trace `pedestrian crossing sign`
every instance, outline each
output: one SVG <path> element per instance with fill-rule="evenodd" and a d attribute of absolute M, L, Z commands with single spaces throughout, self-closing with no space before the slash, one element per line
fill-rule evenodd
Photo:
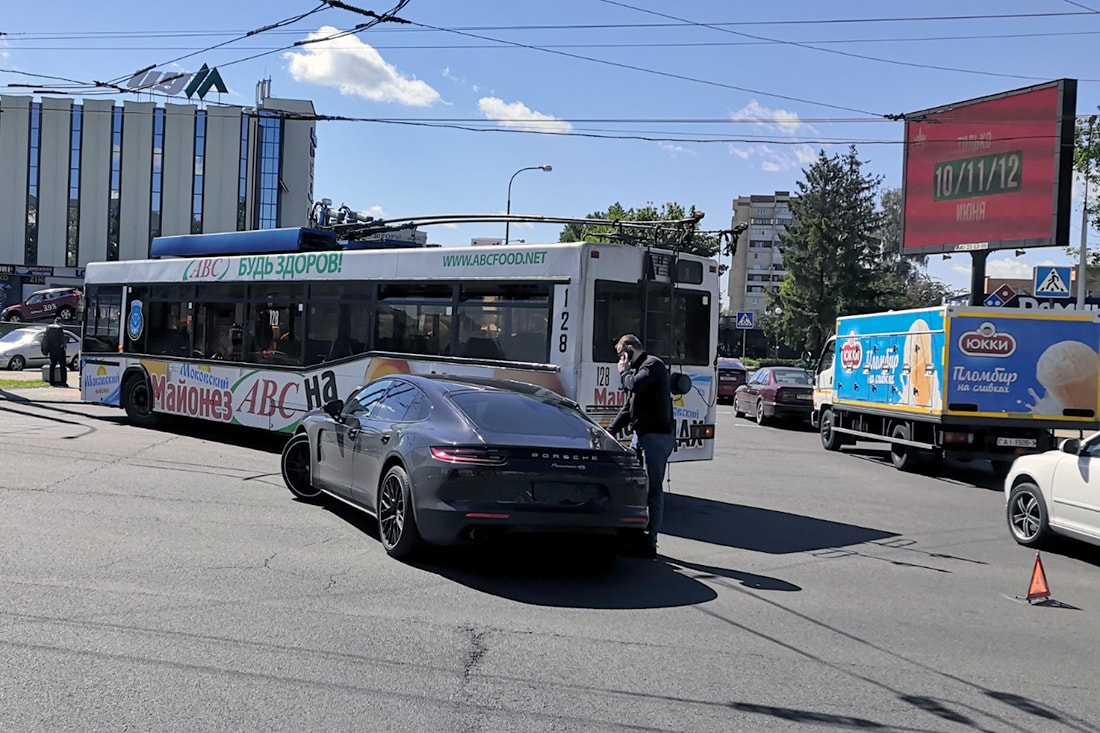
<path fill-rule="evenodd" d="M 736 326 L 739 329 L 754 329 L 754 313 L 751 311 L 741 311 L 737 313 Z"/>
<path fill-rule="evenodd" d="M 1071 267 L 1066 267 L 1042 265 L 1034 267 L 1034 293 L 1036 297 L 1065 298 L 1070 298 L 1070 279 Z"/>

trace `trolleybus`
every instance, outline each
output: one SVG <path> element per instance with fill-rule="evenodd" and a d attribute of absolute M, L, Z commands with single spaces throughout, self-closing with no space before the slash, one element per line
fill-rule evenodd
<path fill-rule="evenodd" d="M 619 385 L 614 344 L 621 334 L 637 333 L 648 351 L 664 358 L 672 372 L 690 376 L 690 389 L 674 397 L 678 449 L 671 460 L 711 459 L 716 396 L 715 363 L 718 334 L 718 269 L 716 261 L 653 245 L 591 242 L 460 247 L 384 246 L 368 249 L 362 240 L 345 240 L 331 228 L 297 228 L 156 238 L 147 260 L 91 263 L 87 266 L 81 388 L 84 401 L 122 407 L 133 424 L 148 424 L 165 414 L 291 433 L 305 414 L 379 376 L 394 373 L 436 373 L 504 378 L 543 386 L 570 398 L 599 423 L 607 425 L 626 398 Z"/>

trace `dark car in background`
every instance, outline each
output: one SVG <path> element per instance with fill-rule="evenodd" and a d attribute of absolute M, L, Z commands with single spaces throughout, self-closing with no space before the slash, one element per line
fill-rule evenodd
<path fill-rule="evenodd" d="M 811 374 L 807 370 L 796 367 L 761 367 L 734 394 L 734 416 L 752 415 L 761 426 L 774 418 L 808 421 L 812 410 L 813 387 Z"/>
<path fill-rule="evenodd" d="M 22 303 L 5 307 L 0 315 L 1 320 L 12 322 L 21 322 L 59 318 L 63 321 L 73 321 L 81 311 L 83 293 L 79 288 L 64 287 L 40 290 L 35 292 Z"/>
<path fill-rule="evenodd" d="M 735 358 L 720 357 L 717 361 L 717 379 L 718 389 L 717 394 L 719 402 L 732 403 L 736 389 L 747 381 L 747 369 L 739 359 Z"/>
<path fill-rule="evenodd" d="M 648 521 L 646 474 L 635 455 L 577 408 L 576 404 L 545 388 L 503 380 L 443 376 L 403 375 L 380 378 L 306 416 L 284 449 L 281 460 L 282 477 L 293 495 L 307 501 L 330 496 L 376 517 L 381 544 L 389 555 L 405 559 L 425 544 L 448 545 L 471 543 L 510 533 L 585 534 L 612 557 L 620 538 L 644 529 Z"/>

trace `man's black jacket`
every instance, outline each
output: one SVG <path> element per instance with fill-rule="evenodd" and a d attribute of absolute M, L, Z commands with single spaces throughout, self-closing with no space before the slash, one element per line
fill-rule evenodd
<path fill-rule="evenodd" d="M 660 359 L 642 351 L 621 375 L 622 387 L 627 393 L 627 400 L 609 427 L 610 432 L 617 433 L 628 425 L 634 433 L 642 434 L 653 433 L 670 434 L 674 432 L 673 410 L 669 376 L 666 366 Z"/>
<path fill-rule="evenodd" d="M 56 324 L 52 324 L 46 328 L 43 340 L 42 349 L 45 354 L 63 354 L 66 349 L 66 341 L 63 328 Z"/>

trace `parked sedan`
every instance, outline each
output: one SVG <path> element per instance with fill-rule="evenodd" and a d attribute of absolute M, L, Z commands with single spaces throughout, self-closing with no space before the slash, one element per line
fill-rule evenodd
<path fill-rule="evenodd" d="M 1062 442 L 1059 449 L 1017 457 L 1005 480 L 1006 517 L 1010 533 L 1018 544 L 1032 547 L 1040 545 L 1054 534 L 1067 536 L 1100 546 L 1100 432 L 1085 440 L 1069 439 Z"/>
<path fill-rule="evenodd" d="M 49 363 L 48 356 L 42 355 L 42 342 L 45 332 L 44 327 L 25 327 L 13 330 L 0 338 L 0 365 L 12 371 L 20 371 L 31 366 L 41 366 Z M 66 354 L 69 358 L 69 367 L 74 370 L 79 367 L 80 353 L 80 339 L 70 331 L 65 331 L 67 349 Z"/>
<path fill-rule="evenodd" d="M 732 402 L 736 389 L 747 381 L 747 370 L 739 359 L 722 357 L 717 360 L 718 391 L 718 402 Z"/>
<path fill-rule="evenodd" d="M 773 418 L 788 418 L 808 421 L 812 410 L 812 380 L 810 374 L 804 369 L 792 367 L 761 367 L 734 394 L 734 414 L 739 417 L 746 414 L 753 415 L 759 424 L 763 425 Z"/>
<path fill-rule="evenodd" d="M 392 556 L 402 558 L 414 554 L 423 543 L 445 545 L 475 542 L 505 533 L 528 532 L 579 533 L 613 540 L 621 533 L 643 529 L 648 521 L 646 474 L 635 455 L 563 397 L 546 389 L 504 380 L 435 376 L 404 375 L 381 378 L 305 417 L 282 453 L 281 466 L 284 481 L 294 495 L 308 501 L 328 495 L 375 516 L 383 548 Z"/>

